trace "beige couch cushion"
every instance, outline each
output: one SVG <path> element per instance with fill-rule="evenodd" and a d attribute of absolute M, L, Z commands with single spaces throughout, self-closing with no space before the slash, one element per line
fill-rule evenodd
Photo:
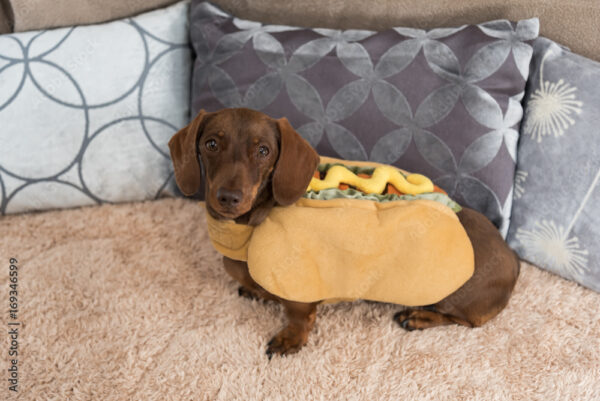
<path fill-rule="evenodd" d="M 502 18 L 517 20 L 536 16 L 540 18 L 540 34 L 567 46 L 575 52 L 600 61 L 600 30 L 597 25 L 600 20 L 600 0 L 573 0 L 566 2 L 562 0 L 491 0 L 483 1 L 461 0 L 384 0 L 377 1 L 357 0 L 298 0 L 290 1 L 268 0 L 214 0 L 214 3 L 238 17 L 272 23 L 306 26 L 319 26 L 343 29 L 356 28 L 379 30 L 395 26 L 427 28 L 475 23 Z"/>
<path fill-rule="evenodd" d="M 64 26 L 93 24 L 136 15 L 149 10 L 166 6 L 176 2 L 177 0 L 86 0 L 7 0 L 12 5 L 14 16 L 14 28 L 15 32 L 44 29 Z"/>
<path fill-rule="evenodd" d="M 379 30 L 395 26 L 429 28 L 474 23 L 503 18 L 517 20 L 536 16 L 540 18 L 542 35 L 568 46 L 575 52 L 600 61 L 600 31 L 597 27 L 597 22 L 600 18 L 600 0 L 574 0 L 567 2 L 560 0 L 489 0 L 482 3 L 469 0 L 382 0 L 377 2 L 362 0 L 297 0 L 291 1 L 269 0 L 213 0 L 216 4 L 239 17 L 263 22 L 305 26 L 319 26 L 345 29 L 356 28 Z M 155 8 L 173 3 L 177 0 L 147 0 L 143 1 L 125 0 L 3 0 L 10 3 L 14 11 L 15 31 L 22 31 L 80 24 L 91 24 L 134 15 Z M 7 27 L 0 9 L 0 34 Z"/>

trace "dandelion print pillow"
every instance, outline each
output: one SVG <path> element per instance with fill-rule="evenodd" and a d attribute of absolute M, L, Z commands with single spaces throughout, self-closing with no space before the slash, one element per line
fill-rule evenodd
<path fill-rule="evenodd" d="M 358 160 L 369 160 L 391 164 L 429 176 L 460 203 L 483 212 L 505 234 L 508 228 L 519 126 L 522 116 L 521 102 L 533 52 L 529 42 L 538 36 L 538 19 L 530 19 L 512 23 L 506 20 L 426 31 L 412 28 L 395 28 L 379 32 L 360 30 L 340 30 L 269 25 L 237 18 L 206 2 L 192 1 L 191 38 L 197 57 L 194 65 L 192 89 L 192 112 L 204 109 L 211 111 L 227 107 L 250 107 L 277 118 L 285 116 L 322 155 Z"/>
<path fill-rule="evenodd" d="M 521 257 L 543 268 L 600 292 L 600 180 L 600 64 L 572 53 L 546 38 L 539 38 L 534 43 L 534 54 L 525 101 L 525 112 L 518 152 L 518 163 L 515 181 L 513 208 L 508 238 L 509 243 Z"/>

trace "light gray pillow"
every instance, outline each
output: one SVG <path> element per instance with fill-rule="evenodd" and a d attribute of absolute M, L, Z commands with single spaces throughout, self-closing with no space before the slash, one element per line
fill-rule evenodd
<path fill-rule="evenodd" d="M 600 292 L 600 160 L 600 64 L 570 52 L 548 39 L 540 38 L 534 42 L 534 53 L 531 73 L 525 100 L 525 114 L 518 151 L 518 162 L 515 184 L 515 192 L 508 241 L 521 257 L 548 270 Z"/>
<path fill-rule="evenodd" d="M 187 21 L 188 3 L 184 2 L 133 18 L 98 25 L 30 32 L 0 36 L 0 210 L 2 214 L 112 202 L 144 200 L 175 192 L 167 143 L 171 136 L 189 121 L 189 84 L 191 77 L 191 53 L 188 43 Z"/>

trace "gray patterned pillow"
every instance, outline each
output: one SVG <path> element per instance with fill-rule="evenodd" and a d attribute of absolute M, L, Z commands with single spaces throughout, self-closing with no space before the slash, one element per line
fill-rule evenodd
<path fill-rule="evenodd" d="M 175 193 L 167 142 L 173 133 L 189 121 L 189 84 L 191 77 L 191 52 L 189 48 L 187 23 L 188 3 L 179 3 L 169 8 L 106 24 L 5 35 L 0 36 L 0 214 L 111 202 L 151 199 L 165 193 Z"/>
<path fill-rule="evenodd" d="M 226 107 L 247 107 L 260 110 L 274 117 L 286 116 L 298 130 L 321 154 L 349 159 L 383 162 L 428 175 L 458 201 L 483 212 L 505 233 L 510 213 L 518 128 L 522 115 L 520 102 L 525 85 L 532 49 L 527 42 L 538 36 L 538 19 L 525 20 L 514 24 L 504 20 L 475 25 L 426 31 L 409 28 L 396 28 L 384 31 L 313 29 L 271 25 L 234 18 L 207 2 L 192 1 L 191 38 L 197 55 L 193 73 L 192 112 L 204 109 L 211 111 Z"/>
<path fill-rule="evenodd" d="M 572 53 L 546 38 L 538 38 L 534 44 L 534 59 L 525 102 L 525 114 L 519 146 L 512 219 L 508 237 L 509 243 L 523 259 L 600 292 L 600 155 L 600 64 Z"/>

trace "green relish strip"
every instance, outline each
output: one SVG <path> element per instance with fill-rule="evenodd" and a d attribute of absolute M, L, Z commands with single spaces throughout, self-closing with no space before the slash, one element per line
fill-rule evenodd
<path fill-rule="evenodd" d="M 337 188 L 331 188 L 319 191 L 308 191 L 303 197 L 308 199 L 325 200 L 338 199 L 338 198 L 367 200 L 379 202 L 386 202 L 402 200 L 414 200 L 423 199 L 435 201 L 443 204 L 449 207 L 456 213 L 462 210 L 461 206 L 445 194 L 437 192 L 424 193 L 415 195 L 403 194 L 405 195 L 389 194 L 366 194 L 360 191 L 351 188 L 344 190 Z"/>

